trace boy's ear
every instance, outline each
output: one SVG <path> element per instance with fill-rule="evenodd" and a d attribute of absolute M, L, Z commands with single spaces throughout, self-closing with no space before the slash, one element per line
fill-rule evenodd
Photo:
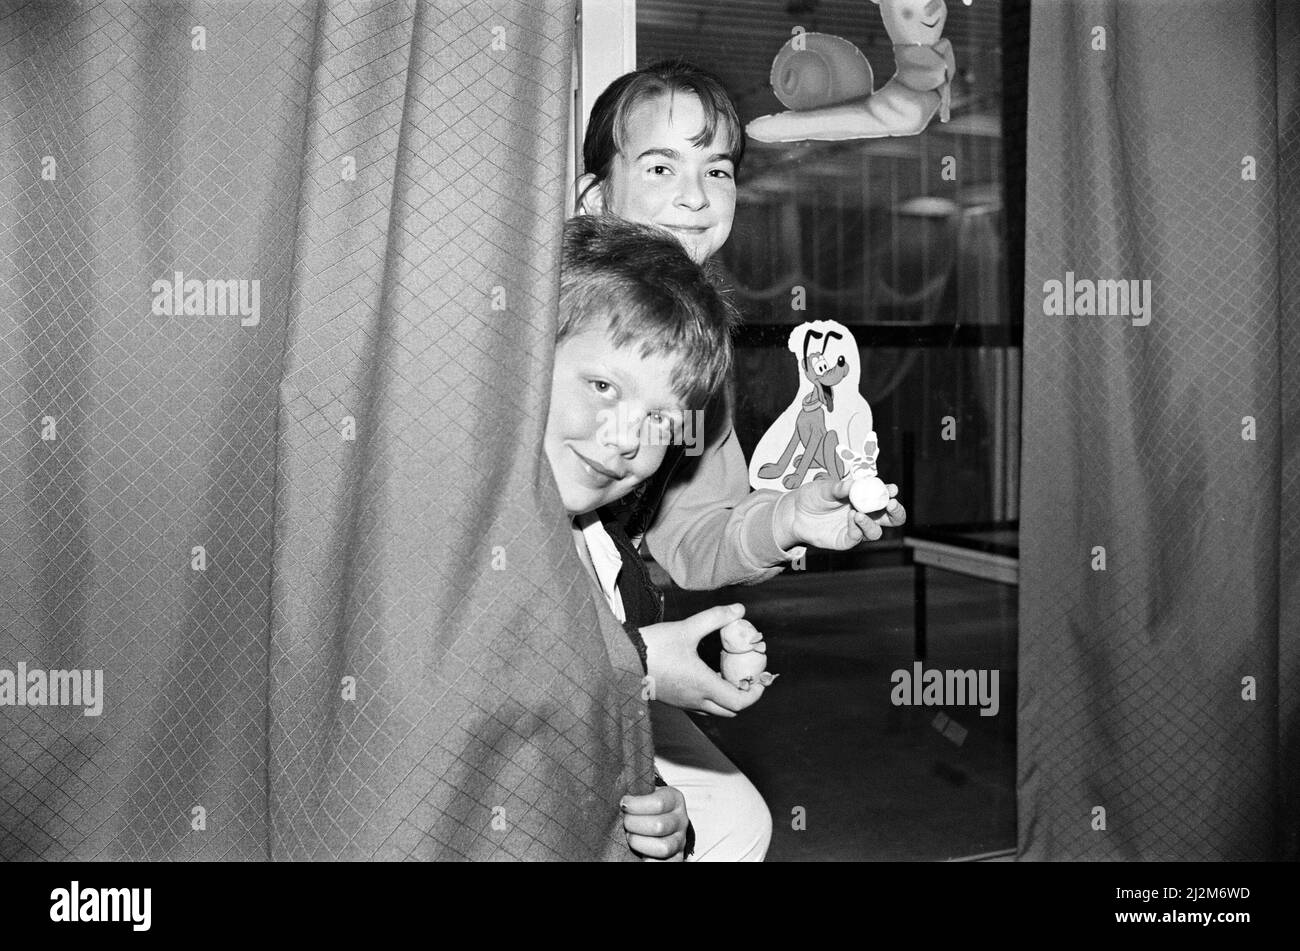
<path fill-rule="evenodd" d="M 591 215 L 604 214 L 604 195 L 603 188 L 593 173 L 585 173 L 577 181 L 576 193 L 579 197 L 577 213 Z"/>

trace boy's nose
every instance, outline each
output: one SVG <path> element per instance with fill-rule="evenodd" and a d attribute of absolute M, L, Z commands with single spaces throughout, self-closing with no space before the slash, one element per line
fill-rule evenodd
<path fill-rule="evenodd" d="M 628 459 L 635 458 L 639 450 L 640 444 L 640 435 L 639 431 L 624 431 L 624 435 L 618 442 L 615 447 L 622 456 Z"/>
<path fill-rule="evenodd" d="M 629 458 L 635 457 L 639 448 L 641 440 L 641 427 L 638 419 L 624 417 L 616 425 L 610 426 L 608 430 L 610 447 L 623 456 Z"/>

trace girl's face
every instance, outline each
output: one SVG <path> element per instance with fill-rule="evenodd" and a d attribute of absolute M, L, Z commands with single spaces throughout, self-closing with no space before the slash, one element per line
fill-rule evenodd
<path fill-rule="evenodd" d="M 704 112 L 697 95 L 682 92 L 670 97 L 665 95 L 642 101 L 628 115 L 626 139 L 601 187 L 604 210 L 632 222 L 656 225 L 675 234 L 695 262 L 701 263 L 717 251 L 728 238 L 733 222 L 736 196 L 733 163 L 723 154 L 727 144 L 718 137 L 701 148 L 690 141 L 704 126 Z"/>

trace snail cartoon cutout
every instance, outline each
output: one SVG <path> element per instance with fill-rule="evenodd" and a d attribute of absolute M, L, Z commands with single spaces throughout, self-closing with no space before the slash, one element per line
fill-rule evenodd
<path fill-rule="evenodd" d="M 852 507 L 863 514 L 884 510 L 890 501 L 886 485 L 878 476 L 876 464 L 879 449 L 870 406 L 859 392 L 860 374 L 859 352 L 854 337 L 844 325 L 834 321 L 811 321 L 792 328 L 787 345 L 799 368 L 799 388 L 790 406 L 773 422 L 759 442 L 750 460 L 750 481 L 753 488 L 789 491 L 821 477 L 838 481 L 853 476 L 849 497 Z"/>
<path fill-rule="evenodd" d="M 892 42 L 897 71 L 883 87 L 873 91 L 874 79 L 870 65 L 858 47 L 839 37 L 827 34 L 798 32 L 778 53 L 773 62 L 770 79 L 774 93 L 788 111 L 753 119 L 745 129 L 750 137 L 761 142 L 790 142 L 808 140 L 837 140 L 915 135 L 923 131 L 938 111 L 941 122 L 949 121 L 950 89 L 956 66 L 951 43 L 942 37 L 948 11 L 943 0 L 869 0 L 879 7 L 885 29 Z"/>

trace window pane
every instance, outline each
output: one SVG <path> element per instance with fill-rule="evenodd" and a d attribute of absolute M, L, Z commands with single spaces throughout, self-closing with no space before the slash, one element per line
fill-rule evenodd
<path fill-rule="evenodd" d="M 805 564 L 763 585 L 728 592 L 770 636 L 769 667 L 790 677 L 736 719 L 699 722 L 765 795 L 775 820 L 771 857 L 786 859 L 940 859 L 1010 849 L 1015 841 L 1016 542 L 1022 321 L 1024 68 L 1028 38 L 1028 0 L 948 0 L 944 38 L 952 43 L 957 66 L 947 124 L 935 117 L 923 133 L 906 137 L 772 145 L 748 140 L 732 237 L 717 255 L 744 315 L 733 382 L 736 432 L 746 456 L 798 392 L 798 368 L 785 347 L 790 325 L 828 318 L 850 326 L 859 346 L 862 392 L 872 407 L 882 479 L 899 483 L 909 525 L 852 552 L 810 552 Z M 678 55 L 716 73 L 736 101 L 743 122 L 784 110 L 769 86 L 770 63 L 796 27 L 843 37 L 865 52 L 878 91 L 895 72 L 894 52 L 877 6 L 864 0 L 637 0 L 637 66 Z M 911 671 L 921 650 L 927 668 L 1000 671 L 1002 705 L 997 717 L 958 707 L 942 711 L 892 702 L 890 685 L 899 671 Z M 914 544 L 934 542 L 977 554 L 918 571 L 900 537 Z M 682 617 L 718 602 L 719 592 L 673 592 L 669 596 L 670 617 Z M 824 826 L 789 832 L 792 808 L 834 818 Z M 1007 575 L 980 573 L 996 558 Z"/>
<path fill-rule="evenodd" d="M 1003 4 L 996 0 L 950 1 L 943 36 L 952 43 L 957 66 L 947 124 L 935 117 L 921 135 L 886 138 L 765 145 L 750 138 L 738 182 L 737 213 L 731 237 L 717 255 L 745 318 L 737 386 L 737 429 L 748 452 L 797 388 L 781 328 L 813 319 L 834 319 L 851 327 L 863 351 L 863 390 L 875 413 L 882 446 L 882 476 L 900 481 L 904 434 L 916 451 L 906 467 L 915 477 L 907 503 L 912 525 L 1014 520 L 1017 516 L 1019 342 L 1022 294 L 1009 292 L 1023 244 L 1009 244 L 1008 200 L 1013 208 L 1024 178 L 1004 175 L 1007 160 L 1022 161 L 1022 125 L 1012 129 L 1010 155 L 1004 155 L 1005 117 L 1021 115 L 1003 96 Z M 733 96 L 743 122 L 784 109 L 770 87 L 771 60 L 796 28 L 843 37 L 863 50 L 879 90 L 895 72 L 894 52 L 877 6 L 857 0 L 740 0 L 722 5 L 685 0 L 639 0 L 637 7 L 637 64 L 679 55 L 716 73 Z"/>

